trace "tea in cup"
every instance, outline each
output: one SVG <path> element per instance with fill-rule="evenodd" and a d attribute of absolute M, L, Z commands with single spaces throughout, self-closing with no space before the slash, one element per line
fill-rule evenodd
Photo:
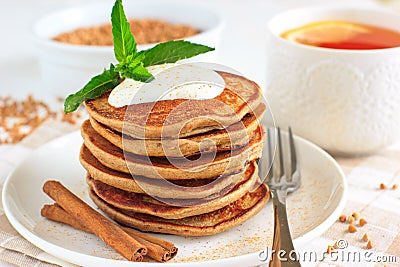
<path fill-rule="evenodd" d="M 386 10 L 345 7 L 313 7 L 287 11 L 274 17 L 268 24 L 267 71 L 266 95 L 277 125 L 285 128 L 290 125 L 295 133 L 313 142 L 334 154 L 362 154 L 374 152 L 400 140 L 400 15 Z"/>
<path fill-rule="evenodd" d="M 325 48 L 353 50 L 364 50 L 377 49 L 392 48 L 400 46 L 400 32 L 382 27 L 379 27 L 367 24 L 356 23 L 351 21 L 333 20 L 326 20 L 307 24 L 297 28 L 286 31 L 280 35 L 281 37 L 287 40 L 298 43 Z"/>

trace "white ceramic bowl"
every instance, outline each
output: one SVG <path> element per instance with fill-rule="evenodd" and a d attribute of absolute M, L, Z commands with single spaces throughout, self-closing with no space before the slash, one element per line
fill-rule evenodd
<path fill-rule="evenodd" d="M 359 154 L 372 153 L 400 140 L 400 47 L 386 49 L 368 50 L 345 50 L 321 48 L 291 42 L 279 37 L 282 32 L 316 21 L 327 20 L 344 20 L 380 26 L 400 31 L 400 15 L 388 11 L 355 7 L 315 7 L 287 11 L 276 16 L 270 21 L 268 30 L 269 34 L 267 52 L 267 80 L 266 95 L 270 104 L 277 125 L 286 128 L 289 124 L 298 135 L 308 139 L 329 151 L 338 154 Z"/>
<path fill-rule="evenodd" d="M 72 93 L 82 88 L 91 77 L 102 72 L 104 68 L 108 68 L 110 64 L 116 62 L 112 46 L 91 46 L 67 44 L 51 40 L 51 38 L 61 33 L 81 27 L 92 26 L 109 23 L 113 3 L 99 3 L 67 9 L 52 13 L 40 19 L 33 27 L 34 38 L 37 48 L 39 63 L 45 88 L 49 93 L 62 96 Z M 219 14 L 204 6 L 195 3 L 171 2 L 153 0 L 149 1 L 124 1 L 124 9 L 128 18 L 159 18 L 169 22 L 189 25 L 202 31 L 198 34 L 184 39 L 193 42 L 207 45 L 218 48 L 219 36 L 223 26 L 223 21 Z M 218 50 L 194 57 L 195 61 L 214 61 Z M 138 50 L 150 48 L 156 44 L 138 45 Z"/>

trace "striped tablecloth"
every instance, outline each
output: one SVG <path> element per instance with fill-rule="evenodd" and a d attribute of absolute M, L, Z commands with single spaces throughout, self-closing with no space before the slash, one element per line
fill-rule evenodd
<path fill-rule="evenodd" d="M 400 184 L 400 142 L 378 153 L 369 156 L 353 158 L 336 158 L 345 173 L 348 184 L 348 199 L 343 214 L 348 216 L 357 211 L 368 222 L 365 226 L 359 227 L 358 222 L 353 223 L 357 228 L 357 232 L 353 233 L 348 232 L 349 223 L 336 222 L 321 236 L 317 238 L 305 247 L 301 248 L 301 252 L 326 251 L 328 245 L 334 245 L 336 241 L 341 240 L 346 248 L 337 250 L 323 261 L 315 263 L 311 261 L 304 264 L 306 266 L 395 266 L 400 266 L 400 188 L 392 189 L 393 185 Z M 366 249 L 367 243 L 361 239 L 366 232 L 372 241 L 373 249 Z M 388 188 L 384 190 L 380 189 L 380 184 L 384 184 Z"/>
<path fill-rule="evenodd" d="M 299 254 L 303 259 L 303 266 L 400 266 L 400 189 L 391 189 L 394 184 L 400 184 L 400 142 L 374 155 L 354 158 L 336 158 L 346 174 L 349 187 L 347 204 L 343 213 L 347 215 L 357 212 L 367 221 L 367 225 L 360 227 L 356 224 L 358 231 L 354 233 L 348 233 L 348 223 L 336 222 L 323 234 L 306 245 L 297 249 Z M 0 214 L 0 266 L 54 266 L 58 265 L 69 266 L 74 266 L 58 260 L 37 248 L 24 239 L 14 230 L 1 209 Z M 8 173 L 35 148 L 56 137 L 79 128 L 79 123 L 73 125 L 53 120 L 48 120 L 32 134 L 16 145 L 6 145 L 0 146 L 0 185 L 2 185 Z M 333 245 L 340 240 L 342 248 L 336 249 L 331 255 L 323 255 L 329 245 Z M 369 236 L 374 246 L 370 249 L 366 248 L 367 243 L 361 239 L 366 232 Z M 380 183 L 387 185 L 385 190 L 380 189 Z"/>

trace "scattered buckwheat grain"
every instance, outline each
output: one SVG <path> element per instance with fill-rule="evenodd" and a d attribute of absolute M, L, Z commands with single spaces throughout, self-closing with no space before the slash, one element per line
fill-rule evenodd
<path fill-rule="evenodd" d="M 350 224 L 348 228 L 348 231 L 351 233 L 353 233 L 357 232 L 357 228 L 352 224 Z"/>
<path fill-rule="evenodd" d="M 366 233 L 365 233 L 362 238 L 363 241 L 368 242 L 366 241 L 370 240 L 369 235 Z"/>
<path fill-rule="evenodd" d="M 373 248 L 373 245 L 371 240 L 368 240 L 368 242 L 366 246 L 367 249 L 369 249 Z"/>
<path fill-rule="evenodd" d="M 32 95 L 28 95 L 26 98 L 21 100 L 12 98 L 11 96 L 5 96 L 7 97 L 0 96 L 0 144 L 14 144 L 19 142 L 27 136 L 29 135 L 45 121 L 50 118 L 56 118 L 63 116 L 64 112 L 59 113 L 52 110 L 51 109 L 48 104 L 40 100 L 35 99 Z M 67 122 L 71 124 L 76 124 L 76 118 L 78 118 L 82 115 L 79 111 L 67 118 L 61 118 L 61 121 Z"/>
<path fill-rule="evenodd" d="M 357 212 L 353 212 L 352 215 L 355 219 L 356 220 L 358 220 L 360 218 L 360 214 Z"/>
<path fill-rule="evenodd" d="M 360 226 L 363 226 L 367 224 L 367 222 L 364 218 L 360 218 L 359 223 Z"/>
<path fill-rule="evenodd" d="M 331 254 L 335 249 L 333 246 L 329 245 L 328 244 L 327 251 L 325 251 L 329 254 Z"/>

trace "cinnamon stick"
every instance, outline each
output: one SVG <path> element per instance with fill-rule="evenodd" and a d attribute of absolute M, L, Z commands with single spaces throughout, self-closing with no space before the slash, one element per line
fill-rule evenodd
<path fill-rule="evenodd" d="M 140 243 L 146 247 L 148 251 L 147 255 L 155 260 L 160 262 L 164 262 L 168 261 L 174 257 L 177 253 L 177 249 L 174 244 L 165 240 L 145 234 L 141 233 L 129 228 L 121 227 L 123 230 L 133 237 Z M 51 205 L 44 205 L 41 211 L 42 216 L 51 220 L 67 224 L 77 229 L 91 233 L 89 229 L 84 226 L 71 216 L 56 203 Z"/>
<path fill-rule="evenodd" d="M 148 256 L 155 260 L 159 262 L 164 262 L 168 261 L 173 258 L 176 254 L 177 253 L 172 254 L 166 249 L 161 246 L 144 239 L 138 236 L 135 236 L 132 232 L 132 236 L 133 236 L 148 249 L 148 253 L 147 256 Z M 130 229 L 123 229 L 129 234 Z"/>
<path fill-rule="evenodd" d="M 172 243 L 163 239 L 162 239 L 152 236 L 133 230 L 134 229 L 124 227 L 123 229 L 129 234 L 135 237 L 140 238 L 141 238 L 147 241 L 158 245 L 170 252 L 172 258 L 177 254 L 178 250 L 178 248 Z"/>
<path fill-rule="evenodd" d="M 59 204 L 67 213 L 88 229 L 123 256 L 131 261 L 143 261 L 143 256 L 147 254 L 147 248 L 144 246 L 131 236 L 124 231 L 118 226 L 96 211 L 63 186 L 59 181 L 47 181 L 43 187 L 43 191 Z"/>
<path fill-rule="evenodd" d="M 47 204 L 42 207 L 41 211 L 41 215 L 46 218 L 55 221 L 63 223 L 71 226 L 79 230 L 81 230 L 89 233 L 93 233 L 86 227 L 80 223 L 74 218 L 70 215 L 60 206 L 56 203 L 52 204 Z"/>

